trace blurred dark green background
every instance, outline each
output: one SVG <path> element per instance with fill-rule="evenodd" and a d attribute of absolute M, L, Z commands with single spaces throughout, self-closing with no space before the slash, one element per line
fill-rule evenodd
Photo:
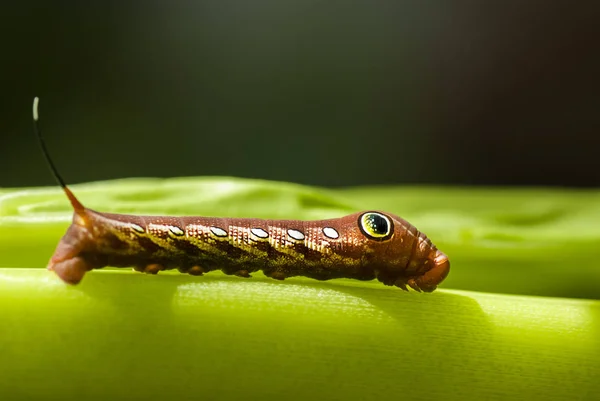
<path fill-rule="evenodd" d="M 31 133 L 31 100 L 40 95 L 42 120 L 49 147 L 69 183 L 137 176 L 235 175 L 331 186 L 371 184 L 486 184 L 600 186 L 600 113 L 597 42 L 600 35 L 599 2 L 529 1 L 525 2 L 436 0 L 428 2 L 372 1 L 274 1 L 213 0 L 209 1 L 104 1 L 100 2 L 38 1 L 3 3 L 0 28 L 2 41 L 0 129 L 0 186 L 54 185 Z"/>

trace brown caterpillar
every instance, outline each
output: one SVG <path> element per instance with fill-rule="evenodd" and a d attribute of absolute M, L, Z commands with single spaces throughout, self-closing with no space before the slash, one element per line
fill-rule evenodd
<path fill-rule="evenodd" d="M 49 166 L 74 208 L 73 220 L 49 261 L 48 268 L 69 284 L 78 284 L 87 271 L 107 267 L 132 267 L 138 271 L 155 274 L 162 270 L 177 269 L 183 273 L 198 275 L 218 269 L 226 274 L 247 277 L 253 272 L 262 271 L 266 276 L 280 280 L 295 276 L 304 276 L 319 280 L 348 278 L 366 281 L 376 279 L 385 284 L 407 290 L 407 285 L 417 291 L 431 292 L 447 277 L 450 267 L 449 259 L 426 236 L 405 220 L 397 216 L 376 211 L 361 212 L 340 218 L 314 221 L 286 220 L 271 220 L 244 218 L 137 216 L 102 213 L 85 208 L 68 188 L 51 159 L 41 134 L 38 118 L 38 98 L 34 98 L 33 108 L 34 130 Z"/>

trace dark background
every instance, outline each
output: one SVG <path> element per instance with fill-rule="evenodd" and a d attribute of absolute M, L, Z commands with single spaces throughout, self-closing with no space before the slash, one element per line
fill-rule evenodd
<path fill-rule="evenodd" d="M 104 1 L 100 2 L 32 1 L 1 5 L 0 35 L 2 39 L 0 130 L 0 186 L 54 185 L 30 130 L 32 96 L 41 96 L 40 113 L 49 148 L 68 183 L 138 176 L 234 175 L 330 186 L 370 184 L 435 184 L 600 186 L 600 69 L 598 43 L 600 36 L 599 1 L 562 2 L 552 1 L 282 1 L 211 0 L 207 1 Z"/>

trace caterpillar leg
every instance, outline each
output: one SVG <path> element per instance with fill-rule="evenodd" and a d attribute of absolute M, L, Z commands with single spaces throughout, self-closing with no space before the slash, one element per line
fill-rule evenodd
<path fill-rule="evenodd" d="M 54 272 L 65 282 L 69 284 L 78 284 L 83 278 L 86 272 L 98 267 L 80 255 L 81 248 L 78 243 L 72 244 L 62 240 L 61 240 L 47 266 L 47 269 Z"/>
<path fill-rule="evenodd" d="M 266 276 L 274 279 L 282 281 L 283 280 L 287 277 L 284 272 L 278 271 L 272 271 L 270 272 L 264 272 Z"/>
<path fill-rule="evenodd" d="M 160 264 L 153 263 L 151 264 L 143 265 L 139 265 L 133 268 L 137 271 L 148 274 L 153 274 L 153 275 L 157 274 L 157 273 L 162 270 L 166 270 L 164 266 Z"/>
<path fill-rule="evenodd" d="M 423 287 L 419 285 L 419 277 L 411 277 L 409 278 L 402 278 L 395 281 L 394 285 L 399 288 L 405 291 L 409 291 L 407 286 L 418 292 L 432 292 L 437 287 Z"/>
<path fill-rule="evenodd" d="M 421 290 L 415 281 L 415 279 L 411 278 L 407 281 L 407 283 L 412 289 L 416 291 L 421 292 Z"/>
<path fill-rule="evenodd" d="M 232 275 L 245 278 L 249 278 L 251 277 L 250 273 L 255 270 L 253 270 L 243 269 L 245 268 L 240 269 L 239 266 L 229 266 L 231 267 L 222 268 L 221 270 L 224 274 L 228 275 Z"/>
<path fill-rule="evenodd" d="M 79 256 L 75 256 L 62 259 L 53 258 L 48 265 L 48 270 L 53 271 L 64 281 L 70 284 L 76 284 L 80 282 L 84 276 L 86 272 L 91 270 L 95 267 L 89 263 L 83 258 Z"/>
<path fill-rule="evenodd" d="M 191 275 L 198 276 L 202 276 L 202 275 L 207 272 L 200 266 L 196 265 L 188 269 L 187 273 Z"/>
<path fill-rule="evenodd" d="M 188 266 L 183 267 L 179 267 L 178 270 L 180 273 L 193 275 L 194 276 L 201 276 L 205 273 L 208 272 L 200 266 L 199 265 L 195 265 L 190 267 Z"/>
<path fill-rule="evenodd" d="M 408 290 L 406 286 L 407 284 L 403 279 L 399 279 L 394 282 L 394 284 L 395 286 L 403 290 L 408 292 Z"/>
<path fill-rule="evenodd" d="M 393 286 L 397 280 L 396 278 L 389 276 L 391 275 L 386 275 L 386 274 L 382 272 L 378 272 L 377 276 L 377 280 L 387 286 Z"/>
<path fill-rule="evenodd" d="M 243 269 L 235 272 L 233 274 L 237 276 L 246 278 L 250 278 L 251 276 L 248 271 L 248 270 Z"/>

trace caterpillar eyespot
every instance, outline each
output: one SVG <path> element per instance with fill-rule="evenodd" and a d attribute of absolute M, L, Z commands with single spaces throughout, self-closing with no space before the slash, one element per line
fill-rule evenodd
<path fill-rule="evenodd" d="M 73 207 L 73 221 L 60 241 L 48 264 L 48 269 L 68 284 L 78 284 L 88 271 L 109 267 L 132 267 L 137 271 L 154 274 L 164 270 L 177 268 L 180 272 L 199 277 L 214 270 L 241 277 L 251 277 L 251 273 L 261 271 L 267 276 L 279 280 L 290 277 L 303 276 L 319 280 L 346 278 L 364 281 L 377 280 L 385 285 L 425 292 L 433 292 L 449 273 L 450 263 L 447 256 L 434 245 L 427 236 L 401 217 L 378 211 L 359 212 L 344 217 L 313 221 L 291 220 L 236 219 L 196 216 L 175 217 L 163 216 L 144 216 L 102 213 L 84 207 L 67 186 L 54 164 L 41 134 L 38 109 L 39 100 L 36 96 L 33 106 L 34 132 L 50 169 Z"/>
<path fill-rule="evenodd" d="M 393 230 L 393 224 L 388 217 L 383 214 L 375 212 L 368 212 L 361 215 L 359 219 L 359 225 L 364 234 L 369 237 L 376 240 L 384 240 L 389 239 Z"/>

